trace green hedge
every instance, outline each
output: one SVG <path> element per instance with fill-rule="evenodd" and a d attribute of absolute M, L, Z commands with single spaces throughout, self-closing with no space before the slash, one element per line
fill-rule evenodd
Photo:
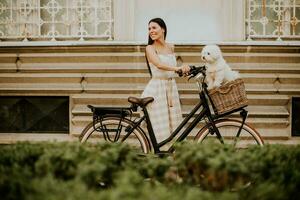
<path fill-rule="evenodd" d="M 211 144 L 204 145 L 188 142 L 178 145 L 174 154 L 161 158 L 151 154 L 147 155 L 140 155 L 128 146 L 117 144 L 110 144 L 104 143 L 95 145 L 74 143 L 20 143 L 12 145 L 0 145 L 0 187 L 1 199 L 26 199 L 30 200 L 39 199 L 65 199 L 117 199 L 220 199 L 298 199 L 300 191 L 300 146 L 267 145 L 262 148 L 258 147 L 238 151 L 230 146 Z"/>

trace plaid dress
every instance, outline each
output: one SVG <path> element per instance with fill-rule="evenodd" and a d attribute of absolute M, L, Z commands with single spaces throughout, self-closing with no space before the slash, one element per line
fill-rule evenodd
<path fill-rule="evenodd" d="M 147 85 L 142 94 L 142 97 L 153 97 L 154 101 L 147 105 L 147 110 L 149 114 L 150 118 L 157 141 L 160 142 L 168 137 L 175 130 L 182 120 L 182 114 L 177 86 L 174 77 L 176 77 L 175 72 L 161 70 L 159 69 L 151 63 L 149 63 L 152 73 L 152 78 Z M 158 54 L 161 62 L 172 66 L 176 66 L 176 59 L 174 54 Z"/>

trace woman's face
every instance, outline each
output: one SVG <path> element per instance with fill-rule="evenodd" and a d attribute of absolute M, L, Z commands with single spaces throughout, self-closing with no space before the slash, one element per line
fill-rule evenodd
<path fill-rule="evenodd" d="M 149 35 L 152 40 L 164 39 L 164 29 L 159 26 L 160 25 L 154 22 L 150 22 L 148 26 Z"/>

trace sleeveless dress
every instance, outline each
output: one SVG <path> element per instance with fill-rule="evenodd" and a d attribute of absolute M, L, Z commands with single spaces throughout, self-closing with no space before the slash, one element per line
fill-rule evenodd
<path fill-rule="evenodd" d="M 177 76 L 175 72 L 171 71 L 160 70 L 156 66 L 151 63 L 149 63 L 151 69 L 152 75 L 151 79 L 142 93 L 142 97 L 153 97 L 154 101 L 147 105 L 147 110 L 150 117 L 151 123 L 158 142 L 160 142 L 168 137 L 177 127 L 181 123 L 182 119 L 182 114 L 179 97 L 177 86 L 174 78 Z M 176 59 L 174 54 L 158 54 L 159 58 L 161 62 L 172 66 L 176 66 Z"/>

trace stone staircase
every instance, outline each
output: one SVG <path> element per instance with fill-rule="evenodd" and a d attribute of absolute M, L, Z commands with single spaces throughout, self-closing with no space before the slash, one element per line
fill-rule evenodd
<path fill-rule="evenodd" d="M 127 100 L 128 96 L 139 96 L 150 79 L 144 57 L 144 45 L 135 45 L 71 46 L 47 47 L 0 47 L 0 95 L 23 95 L 38 96 L 43 95 L 70 96 L 70 136 L 77 137 L 85 126 L 91 121 L 91 114 L 85 105 L 90 104 L 100 106 L 128 106 Z M 300 46 L 274 46 L 241 45 L 221 45 L 224 57 L 232 68 L 239 71 L 245 82 L 249 103 L 248 109 L 249 115 L 247 122 L 253 125 L 261 134 L 267 142 L 294 143 L 300 143 L 298 137 L 291 137 L 291 128 L 290 119 L 291 107 L 290 102 L 292 96 L 300 96 Z M 195 83 L 184 78 L 177 78 L 177 80 L 184 116 L 188 113 L 198 100 L 197 89 Z M 201 45 L 176 45 L 176 51 L 179 61 L 192 65 L 198 65 L 202 64 L 200 57 Z M 7 136 L 12 142 L 15 138 L 8 134 L 0 134 L 0 141 L 7 141 Z M 26 139 L 29 134 L 24 134 L 22 138 Z M 235 119 L 238 114 L 232 114 Z M 66 135 L 60 137 L 67 139 Z M 23 134 L 18 134 L 17 139 Z M 37 133 L 36 138 L 41 137 Z M 42 139 L 48 139 L 44 135 Z M 55 138 L 60 138 L 56 134 Z M 48 138 L 51 139 L 51 133 Z"/>

